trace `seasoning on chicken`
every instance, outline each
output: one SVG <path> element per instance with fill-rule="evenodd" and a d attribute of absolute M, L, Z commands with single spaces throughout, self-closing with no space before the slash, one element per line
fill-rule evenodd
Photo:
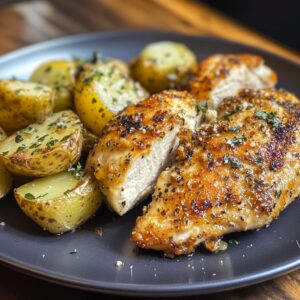
<path fill-rule="evenodd" d="M 108 205 L 116 212 L 120 215 L 124 214 L 136 204 L 136 203 L 150 194 L 157 178 L 160 173 L 174 157 L 178 142 L 177 134 L 182 127 L 188 128 L 193 130 L 196 126 L 197 118 L 196 103 L 189 93 L 185 92 L 171 91 L 166 91 L 155 95 L 134 105 L 129 106 L 108 124 L 97 146 L 92 152 L 89 158 L 88 164 L 92 169 L 96 178 L 100 183 L 100 189 L 106 197 Z"/>
<path fill-rule="evenodd" d="M 225 99 L 219 107 L 220 121 L 215 124 L 202 126 L 197 133 L 186 130 L 182 133 L 176 161 L 172 166 L 161 173 L 156 184 L 152 202 L 138 219 L 131 238 L 139 247 L 165 251 L 166 255 L 171 256 L 192 253 L 201 242 L 211 251 L 217 251 L 222 244 L 221 239 L 224 234 L 259 228 L 269 224 L 296 198 L 300 195 L 300 101 L 293 95 L 284 91 L 268 89 L 256 92 L 248 90 L 242 91 L 238 96 Z"/>
<path fill-rule="evenodd" d="M 186 83 L 183 84 L 182 88 L 190 92 L 202 106 L 206 106 L 210 108 L 216 109 L 221 101 L 226 97 L 235 96 L 240 90 L 245 88 L 254 89 L 261 89 L 270 87 L 274 87 L 277 81 L 277 76 L 275 72 L 267 66 L 265 64 L 263 59 L 259 56 L 247 54 L 235 55 L 232 54 L 228 55 L 217 54 L 209 57 L 201 62 L 200 63 L 195 71 L 186 78 Z"/>

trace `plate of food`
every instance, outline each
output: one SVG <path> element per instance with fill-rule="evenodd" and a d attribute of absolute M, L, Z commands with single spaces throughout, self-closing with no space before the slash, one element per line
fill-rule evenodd
<path fill-rule="evenodd" d="M 81 289 L 125 295 L 169 296 L 218 292 L 257 283 L 297 269 L 300 264 L 299 198 L 300 190 L 300 108 L 299 65 L 286 59 L 256 48 L 216 38 L 184 35 L 175 33 L 147 31 L 92 33 L 60 38 L 21 49 L 0 58 L 0 119 L 1 133 L 0 156 L 0 195 L 0 261 L 4 264 L 40 278 Z"/>

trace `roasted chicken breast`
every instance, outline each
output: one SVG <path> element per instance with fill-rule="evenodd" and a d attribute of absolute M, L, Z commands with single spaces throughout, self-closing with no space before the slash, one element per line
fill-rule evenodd
<path fill-rule="evenodd" d="M 181 133 L 176 162 L 160 174 L 156 185 L 152 202 L 138 219 L 131 238 L 139 247 L 165 251 L 166 255 L 171 256 L 192 253 L 201 242 L 210 250 L 215 251 L 219 249 L 222 236 L 231 232 L 248 230 L 263 227 L 278 217 L 280 213 L 300 194 L 300 102 L 294 95 L 280 90 L 267 89 L 260 91 L 243 90 L 238 96 L 225 99 L 219 107 L 220 121 L 213 125 L 203 125 L 197 133 L 186 130 Z"/>
<path fill-rule="evenodd" d="M 88 164 L 92 169 L 96 178 L 100 183 L 100 189 L 106 197 L 108 205 L 116 212 L 120 215 L 124 214 L 136 204 L 140 200 L 144 198 L 150 194 L 157 178 L 160 173 L 167 165 L 174 155 L 178 142 L 177 134 L 181 128 L 185 127 L 192 130 L 196 127 L 197 118 L 196 103 L 189 93 L 185 92 L 171 91 L 166 91 L 155 95 L 137 104 L 129 106 L 108 124 L 98 144 L 91 154 L 88 160 Z"/>
<path fill-rule="evenodd" d="M 213 55 L 202 61 L 194 72 L 187 76 L 186 83 L 183 84 L 182 88 L 190 92 L 204 106 L 206 106 L 211 109 L 216 109 L 221 101 L 226 97 L 235 96 L 240 90 L 245 88 L 256 89 L 261 89 L 270 87 L 274 87 L 277 81 L 277 75 L 272 69 L 265 65 L 264 60 L 259 56 L 247 54 L 235 55 L 232 54 L 228 55 L 216 54 L 218 55 Z"/>

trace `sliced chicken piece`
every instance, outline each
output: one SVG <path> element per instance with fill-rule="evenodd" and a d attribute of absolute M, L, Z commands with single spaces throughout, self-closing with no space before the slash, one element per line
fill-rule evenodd
<path fill-rule="evenodd" d="M 207 106 L 209 108 L 216 109 L 221 101 L 226 97 L 235 96 L 240 90 L 245 88 L 256 89 L 261 89 L 270 87 L 274 87 L 277 81 L 277 76 L 275 72 L 267 66 L 265 64 L 263 59 L 259 56 L 247 54 L 235 55 L 228 55 L 216 54 L 218 55 L 213 55 L 202 61 L 194 72 L 188 76 L 186 83 L 184 84 L 182 88 L 190 92 L 203 106 Z"/>
<path fill-rule="evenodd" d="M 160 173 L 174 157 L 175 151 L 178 145 L 178 141 L 177 134 L 181 128 L 195 129 L 197 118 L 196 103 L 189 93 L 185 92 L 171 91 L 166 91 L 155 95 L 135 105 L 130 105 L 114 119 L 109 123 L 97 146 L 92 152 L 88 161 L 88 165 L 91 166 L 97 180 L 99 180 L 101 190 L 107 199 L 107 202 L 112 209 L 120 215 L 124 214 L 129 210 L 138 202 L 148 196 L 151 192 L 157 178 Z"/>
<path fill-rule="evenodd" d="M 222 244 L 220 240 L 223 235 L 237 231 L 244 231 L 265 226 L 278 217 L 280 213 L 300 194 L 300 101 L 294 96 L 286 92 L 269 89 L 256 92 L 245 90 L 238 97 L 225 99 L 220 106 L 220 116 L 223 120 L 213 125 L 205 125 L 197 132 L 185 131 L 179 135 L 181 139 L 175 163 L 160 174 L 158 179 L 152 201 L 143 214 L 137 220 L 131 239 L 140 247 L 164 251 L 166 255 L 171 256 L 192 253 L 201 242 L 211 251 L 217 251 Z"/>

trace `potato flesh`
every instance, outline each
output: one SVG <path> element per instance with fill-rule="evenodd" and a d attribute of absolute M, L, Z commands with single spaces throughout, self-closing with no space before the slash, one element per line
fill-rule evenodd
<path fill-rule="evenodd" d="M 32 123 L 42 121 L 52 113 L 54 105 L 54 98 L 55 94 L 52 88 L 44 85 L 34 83 L 11 80 L 2 80 L 0 83 L 0 125 L 6 130 L 10 131 L 10 132 L 21 129 Z"/>
<path fill-rule="evenodd" d="M 185 45 L 178 43 L 165 41 L 150 44 L 142 51 L 137 59 L 132 63 L 131 68 L 132 74 L 135 79 L 140 81 L 145 88 L 152 93 L 158 92 L 169 88 L 173 88 L 175 84 L 179 83 L 183 76 L 189 71 L 196 66 L 196 57 Z"/>
<path fill-rule="evenodd" d="M 64 171 L 78 160 L 80 156 L 82 147 L 82 125 L 77 115 L 71 111 L 63 111 L 54 114 L 41 124 L 33 124 L 9 137 L 0 146 L 0 155 L 5 165 L 12 173 L 20 175 L 39 177 L 46 176 Z"/>
<path fill-rule="evenodd" d="M 62 173 L 35 180 L 20 187 L 15 190 L 15 198 L 20 207 L 25 213 L 28 216 L 45 230 L 55 234 L 59 234 L 76 228 L 93 216 L 101 204 L 102 200 L 97 184 L 91 176 L 87 175 L 79 178 L 68 172 L 62 172 Z"/>
<path fill-rule="evenodd" d="M 18 188 L 18 192 L 22 197 L 26 198 L 24 194 L 29 193 L 34 196 L 34 199 L 27 199 L 30 201 L 35 200 L 41 196 L 40 201 L 46 201 L 63 196 L 62 189 L 62 182 L 63 184 L 63 188 L 65 191 L 69 190 L 74 189 L 79 180 L 74 176 L 71 175 L 71 174 L 63 172 L 55 175 L 52 175 L 48 177 L 40 178 L 25 184 Z"/>
<path fill-rule="evenodd" d="M 30 81 L 37 82 L 43 84 L 48 85 L 54 88 L 56 92 L 55 101 L 54 111 L 56 112 L 72 108 L 73 106 L 73 90 L 75 83 L 75 76 L 77 71 L 77 67 L 75 62 L 70 60 L 55 60 L 44 63 L 34 70 L 30 78 Z"/>
<path fill-rule="evenodd" d="M 112 62 L 108 62 L 108 63 L 91 66 L 86 66 L 86 70 L 81 75 L 76 85 L 75 92 L 75 106 L 78 114 L 84 125 L 96 135 L 100 135 L 103 128 L 113 116 L 130 104 L 132 103 L 136 103 L 145 98 L 148 94 L 141 86 L 126 75 Z"/>

